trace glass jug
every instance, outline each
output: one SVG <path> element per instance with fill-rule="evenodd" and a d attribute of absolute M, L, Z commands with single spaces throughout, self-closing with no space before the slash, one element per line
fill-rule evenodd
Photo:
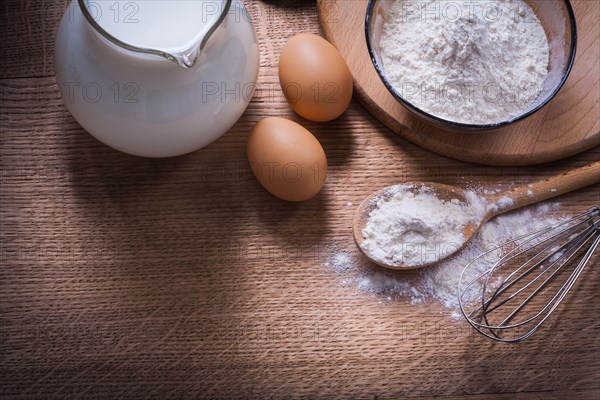
<path fill-rule="evenodd" d="M 255 29 L 241 0 L 138 0 L 134 1 L 94 0 L 73 0 L 62 18 L 57 35 L 55 49 L 56 79 L 67 108 L 84 129 L 105 144 L 126 153 L 148 157 L 169 157 L 183 154 L 202 148 L 222 136 L 242 115 L 249 103 L 255 88 L 259 66 L 259 49 Z"/>

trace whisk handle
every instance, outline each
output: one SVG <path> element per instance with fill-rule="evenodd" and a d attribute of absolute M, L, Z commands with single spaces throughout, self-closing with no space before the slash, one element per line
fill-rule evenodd
<path fill-rule="evenodd" d="M 489 217 L 542 201 L 574 191 L 600 182 L 600 162 L 593 163 L 546 179 L 535 183 L 515 188 L 509 191 L 486 197 L 489 204 L 497 204 L 498 207 L 491 207 Z"/>

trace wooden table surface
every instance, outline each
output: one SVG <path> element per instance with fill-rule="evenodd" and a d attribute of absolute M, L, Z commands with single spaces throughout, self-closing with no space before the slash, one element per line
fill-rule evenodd
<path fill-rule="evenodd" d="M 0 395 L 4 398 L 32 399 L 97 398 L 355 398 L 534 399 L 598 399 L 600 395 L 600 272 L 594 264 L 556 315 L 531 339 L 519 345 L 496 344 L 477 335 L 462 321 L 453 321 L 437 302 L 416 306 L 401 300 L 389 301 L 340 284 L 337 275 L 322 264 L 337 249 L 352 249 L 351 221 L 354 207 L 372 191 L 389 184 L 415 179 L 490 188 L 530 182 L 600 159 L 600 148 L 564 161 L 529 168 L 487 167 L 455 161 L 428 152 L 389 132 L 354 100 L 345 116 L 325 125 L 301 120 L 288 107 L 278 87 L 277 57 L 287 38 L 299 32 L 320 33 L 314 1 L 246 1 L 261 39 L 261 72 L 258 90 L 244 117 L 219 141 L 190 155 L 166 160 L 142 159 L 119 153 L 96 141 L 75 122 L 63 104 L 53 77 L 53 40 L 66 1 L 5 0 L 0 7 L 1 171 L 0 314 Z M 245 157 L 245 139 L 253 124 L 265 116 L 282 116 L 301 122 L 320 139 L 329 158 L 330 172 L 326 186 L 317 198 L 301 204 L 289 204 L 272 197 L 253 179 Z M 573 214 L 600 203 L 599 185 L 560 198 L 563 213 Z"/>

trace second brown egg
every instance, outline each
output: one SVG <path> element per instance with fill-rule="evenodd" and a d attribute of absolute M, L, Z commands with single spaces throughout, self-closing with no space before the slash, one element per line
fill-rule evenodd
<path fill-rule="evenodd" d="M 345 61 L 337 49 L 325 39 L 313 34 L 299 34 L 289 39 L 281 53 L 279 61 L 279 78 L 282 89 L 287 100 L 295 112 L 310 121 L 323 122 L 330 121 L 339 117 L 347 109 L 352 97 L 353 87 L 352 76 Z"/>
<path fill-rule="evenodd" d="M 268 117 L 257 123 L 252 130 L 247 140 L 247 154 L 250 165 L 255 176 L 267 191 L 284 200 L 297 202 L 307 200 L 317 195 L 324 186 L 327 174 L 327 161 L 325 153 L 321 145 L 314 135 L 299 124 L 286 119 L 274 117 Z"/>

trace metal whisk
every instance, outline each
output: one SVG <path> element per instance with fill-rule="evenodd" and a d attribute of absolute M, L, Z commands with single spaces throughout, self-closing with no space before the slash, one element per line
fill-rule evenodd
<path fill-rule="evenodd" d="M 563 222 L 517 238 L 482 254 L 469 263 L 462 272 L 458 287 L 458 294 L 461 311 L 471 325 L 484 336 L 501 342 L 520 342 L 534 334 L 560 304 L 567 295 L 589 262 L 600 243 L 600 207 L 596 207 L 578 216 Z M 463 287 L 462 283 L 469 269 L 474 268 L 487 257 L 499 258 L 491 267 Z M 481 291 L 481 301 L 468 302 L 473 296 L 473 291 Z"/>

